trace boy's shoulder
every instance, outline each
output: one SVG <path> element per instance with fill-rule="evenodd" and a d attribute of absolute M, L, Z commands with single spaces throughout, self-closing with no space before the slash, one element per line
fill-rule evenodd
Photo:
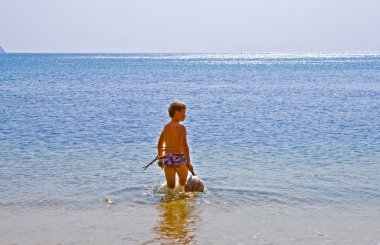
<path fill-rule="evenodd" d="M 179 131 L 182 133 L 186 133 L 186 127 L 184 125 L 180 124 L 179 125 Z"/>
<path fill-rule="evenodd" d="M 164 126 L 164 130 L 168 129 L 169 128 L 174 128 L 178 129 L 182 131 L 182 130 L 186 130 L 186 128 L 183 124 L 177 123 L 179 124 L 173 124 L 169 122 L 170 123 L 168 123 Z"/>

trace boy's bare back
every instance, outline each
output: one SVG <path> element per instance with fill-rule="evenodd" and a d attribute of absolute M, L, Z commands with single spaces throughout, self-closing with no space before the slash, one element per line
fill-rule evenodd
<path fill-rule="evenodd" d="M 167 123 L 164 128 L 162 133 L 165 144 L 165 152 L 175 153 L 173 152 L 181 153 L 185 153 L 185 149 L 184 148 L 186 141 L 186 127 L 178 122 L 174 122 L 172 121 L 168 123 Z"/>

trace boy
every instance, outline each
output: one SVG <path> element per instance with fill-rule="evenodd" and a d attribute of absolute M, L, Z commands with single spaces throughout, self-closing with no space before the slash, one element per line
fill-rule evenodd
<path fill-rule="evenodd" d="M 175 174 L 178 174 L 180 186 L 184 187 L 186 183 L 188 172 L 189 171 L 193 174 L 193 167 L 190 160 L 189 148 L 187 142 L 186 129 L 184 125 L 180 124 L 180 122 L 184 121 L 186 117 L 186 107 L 183 103 L 175 102 L 169 105 L 168 111 L 171 121 L 167 123 L 162 131 L 158 141 L 158 152 L 160 161 L 158 163 L 160 167 L 164 169 L 166 179 L 168 188 L 173 189 L 175 188 Z"/>

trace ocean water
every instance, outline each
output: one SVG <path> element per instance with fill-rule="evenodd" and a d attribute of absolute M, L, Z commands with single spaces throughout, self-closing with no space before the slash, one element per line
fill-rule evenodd
<path fill-rule="evenodd" d="M 380 244 L 380 53 L 263 53 L 259 54 L 3 54 L 0 59 L 0 244 L 376 244 Z M 168 121 L 167 106 L 176 99 L 187 104 L 187 118 L 185 123 L 193 166 L 206 185 L 205 193 L 168 195 L 160 186 L 164 181 L 163 172 L 155 165 L 142 172 L 142 167 L 155 157 L 157 140 L 163 126 Z"/>

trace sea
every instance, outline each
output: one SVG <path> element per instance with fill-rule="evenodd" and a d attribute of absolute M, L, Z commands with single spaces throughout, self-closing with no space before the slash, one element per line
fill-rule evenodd
<path fill-rule="evenodd" d="M 237 244 L 380 244 L 380 52 L 326 52 L 322 53 L 267 53 L 213 54 L 168 53 L 94 54 L 0 54 L 0 244 Z M 157 154 L 157 141 L 163 127 L 170 119 L 166 109 L 174 101 L 184 102 L 187 108 L 186 127 L 192 165 L 206 187 L 203 193 L 168 192 L 163 186 L 165 178 L 162 170 L 155 164 L 142 170 Z"/>

